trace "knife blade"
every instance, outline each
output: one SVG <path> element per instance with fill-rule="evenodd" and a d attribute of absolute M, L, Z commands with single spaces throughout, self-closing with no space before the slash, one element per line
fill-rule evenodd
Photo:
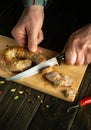
<path fill-rule="evenodd" d="M 64 52 L 63 54 L 60 54 L 55 57 L 52 58 L 37 65 L 24 71 L 17 74 L 11 77 L 7 78 L 6 77 L 6 81 L 11 81 L 18 80 L 22 78 L 26 78 L 27 77 L 32 76 L 39 73 L 41 70 L 49 66 L 57 65 L 61 65 L 59 64 L 64 60 L 65 56 Z"/>

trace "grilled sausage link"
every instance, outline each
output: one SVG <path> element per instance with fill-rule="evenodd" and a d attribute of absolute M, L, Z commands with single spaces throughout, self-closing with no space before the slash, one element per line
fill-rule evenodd
<path fill-rule="evenodd" d="M 2 53 L 0 55 L 0 66 L 4 66 L 2 67 L 12 72 L 20 72 L 29 68 L 33 66 L 34 65 L 38 64 L 46 60 L 45 56 L 37 52 L 31 52 L 26 49 L 22 47 L 16 46 L 11 46 L 13 47 L 9 47 L 2 51 Z"/>

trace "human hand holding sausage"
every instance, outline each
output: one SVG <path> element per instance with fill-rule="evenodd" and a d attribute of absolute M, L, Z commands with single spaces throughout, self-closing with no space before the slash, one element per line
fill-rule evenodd
<path fill-rule="evenodd" d="M 12 33 L 12 35 L 20 46 L 27 46 L 30 51 L 34 52 L 38 50 L 40 50 L 41 51 L 38 46 L 38 45 L 43 39 L 43 35 L 42 28 L 44 17 L 44 7 L 39 5 L 32 5 L 27 7 L 26 7 L 23 12 L 22 15 L 19 20 L 15 27 L 13 29 L 11 33 Z"/>
<path fill-rule="evenodd" d="M 75 65 L 73 64 L 80 65 L 87 64 L 91 63 L 91 24 L 89 24 L 80 29 L 74 32 L 69 38 L 66 45 L 65 46 L 63 52 L 65 52 L 65 60 L 67 64 L 70 64 Z"/>

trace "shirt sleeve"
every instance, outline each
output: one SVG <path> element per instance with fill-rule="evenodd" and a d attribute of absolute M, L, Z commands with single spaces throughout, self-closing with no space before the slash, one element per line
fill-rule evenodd
<path fill-rule="evenodd" d="M 48 0 L 23 0 L 23 3 L 24 7 L 31 5 L 40 5 L 46 7 L 48 2 Z"/>

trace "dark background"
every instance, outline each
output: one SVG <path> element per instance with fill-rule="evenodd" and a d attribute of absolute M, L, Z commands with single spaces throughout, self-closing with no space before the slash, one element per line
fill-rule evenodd
<path fill-rule="evenodd" d="M 68 0 L 70 1 L 64 0 L 53 0 L 51 3 L 50 7 L 45 10 L 45 19 L 44 26 L 45 40 L 46 42 L 44 43 L 48 44 L 48 47 L 54 50 L 61 51 L 67 40 L 71 34 L 73 32 L 83 26 L 91 22 L 91 18 L 90 13 L 91 13 L 90 8 L 91 10 L 90 3 L 87 1 L 83 2 L 79 1 L 80 2 L 76 1 L 72 1 Z"/>
<path fill-rule="evenodd" d="M 59 52 L 60 51 L 62 50 L 67 40 L 71 34 L 73 32 L 83 26 L 91 22 L 91 9 L 89 1 L 81 2 L 82 1 L 78 1 L 56 0 L 51 0 L 50 5 L 51 6 L 47 6 L 49 7 L 45 9 L 45 17 L 43 29 L 44 33 L 44 41 L 40 45 L 47 48 L 54 50 Z M 11 31 L 14 26 L 17 22 L 19 18 L 21 15 L 23 9 L 22 0 L 18 0 L 18 2 L 15 0 L 6 0 L 8 1 L 3 1 L 1 5 L 0 3 L 0 34 L 12 37 L 11 35 Z"/>

